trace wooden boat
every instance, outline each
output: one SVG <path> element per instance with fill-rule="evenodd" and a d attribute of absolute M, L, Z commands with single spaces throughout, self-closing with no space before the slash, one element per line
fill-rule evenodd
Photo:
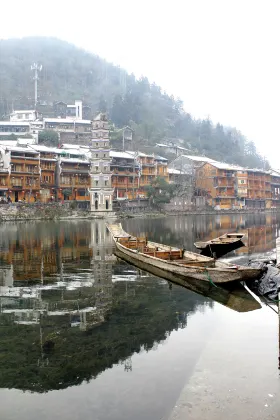
<path fill-rule="evenodd" d="M 239 280 L 257 279 L 261 274 L 263 270 L 253 268 L 228 264 L 217 261 L 213 258 L 201 255 L 178 248 L 165 245 L 149 241 L 145 238 L 131 236 L 123 230 L 121 224 L 111 224 L 106 226 L 112 234 L 116 246 L 115 255 L 142 269 L 151 272 L 160 277 L 173 281 L 175 275 L 177 279 L 198 280 L 212 283 L 224 283 Z"/>
<path fill-rule="evenodd" d="M 219 237 L 208 241 L 203 241 L 195 242 L 194 244 L 196 248 L 201 250 L 202 255 L 210 256 L 214 256 L 217 258 L 229 252 L 244 246 L 244 242 L 243 242 L 245 235 L 244 233 L 227 233 Z"/>

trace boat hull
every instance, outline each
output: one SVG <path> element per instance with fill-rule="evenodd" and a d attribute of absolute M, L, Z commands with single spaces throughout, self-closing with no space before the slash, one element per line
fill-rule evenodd
<path fill-rule="evenodd" d="M 184 266 L 154 257 L 146 255 L 131 249 L 125 247 L 115 240 L 116 248 L 116 255 L 130 263 L 140 268 L 151 272 L 159 276 L 172 281 L 173 275 L 182 280 L 186 279 L 188 280 L 192 279 L 212 283 L 227 283 L 233 281 L 255 279 L 259 277 L 261 273 L 261 270 L 244 267 L 239 267 L 237 268 L 228 266 L 224 263 L 216 262 L 216 268 L 206 267 Z"/>

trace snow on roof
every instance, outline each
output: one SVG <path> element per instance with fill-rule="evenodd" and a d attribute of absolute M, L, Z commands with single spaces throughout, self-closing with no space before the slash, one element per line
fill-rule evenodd
<path fill-rule="evenodd" d="M 255 172 L 267 174 L 270 174 L 270 171 L 263 170 L 258 168 L 245 168 L 246 171 L 251 172 Z"/>
<path fill-rule="evenodd" d="M 72 163 L 72 162 L 79 163 L 90 164 L 89 160 L 85 160 L 77 158 L 61 158 L 60 160 L 61 162 L 65 162 Z"/>
<path fill-rule="evenodd" d="M 280 170 L 276 169 L 271 169 L 270 172 L 271 175 L 274 176 L 279 176 L 280 178 Z"/>
<path fill-rule="evenodd" d="M 39 152 L 44 152 L 55 153 L 57 154 L 59 149 L 53 148 L 43 145 L 29 145 L 27 146 Z"/>
<path fill-rule="evenodd" d="M 61 148 L 68 149 L 77 149 L 80 147 L 77 145 L 65 143 L 61 145 Z"/>
<path fill-rule="evenodd" d="M 58 118 L 44 118 L 44 122 L 47 123 L 53 123 L 70 124 L 91 124 L 91 121 L 89 120 L 74 119 Z"/>
<path fill-rule="evenodd" d="M 34 150 L 32 150 L 28 147 L 23 148 L 25 147 L 9 146 L 5 146 L 5 150 L 6 149 L 12 152 L 12 151 L 23 152 L 28 153 L 37 154 L 38 152 Z"/>
<path fill-rule="evenodd" d="M 13 147 L 17 146 L 17 140 L 11 140 L 3 141 L 5 140 L 0 140 L 0 147 L 6 146 L 10 146 Z"/>
<path fill-rule="evenodd" d="M 131 154 L 131 152 L 126 152 L 112 151 L 111 149 L 110 153 L 110 157 L 120 158 L 129 159 L 134 159 L 134 155 Z"/>
<path fill-rule="evenodd" d="M 30 125 L 30 123 L 28 122 L 23 122 L 7 121 L 0 121 L 0 126 L 24 126 L 29 127 Z"/>
<path fill-rule="evenodd" d="M 187 155 L 182 155 L 178 157 L 184 157 L 190 160 L 198 162 L 216 162 L 216 161 L 210 158 L 203 156 Z"/>
<path fill-rule="evenodd" d="M 184 172 L 176 169 L 170 168 L 167 169 L 167 170 L 169 174 L 175 174 L 173 175 L 180 174 L 184 174 Z"/>
<path fill-rule="evenodd" d="M 210 163 L 210 164 L 218 169 L 233 170 L 240 171 L 244 171 L 245 169 L 243 167 L 236 165 L 224 163 L 222 162 L 213 161 L 208 163 Z"/>
<path fill-rule="evenodd" d="M 157 155 L 155 157 L 155 160 L 167 161 L 166 162 L 169 160 L 161 156 Z"/>

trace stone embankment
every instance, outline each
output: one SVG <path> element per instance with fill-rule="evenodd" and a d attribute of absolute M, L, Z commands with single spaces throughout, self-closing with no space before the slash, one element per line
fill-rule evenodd
<path fill-rule="evenodd" d="M 13 221 L 38 220 L 52 220 L 87 219 L 104 218 L 104 216 L 99 216 L 84 209 L 78 209 L 70 203 L 51 203 L 47 204 L 37 203 L 32 204 L 22 203 L 13 203 L 0 205 L 0 222 Z M 120 219 L 129 218 L 147 218 L 182 215 L 210 215 L 233 214 L 252 214 L 268 212 L 277 212 L 277 209 L 267 210 L 252 209 L 242 210 L 222 210 L 216 211 L 212 209 L 195 209 L 182 212 L 166 212 L 149 208 L 139 209 L 117 211 L 113 214 Z"/>
<path fill-rule="evenodd" d="M 88 217 L 88 212 L 85 211 L 72 209 L 59 203 L 45 204 L 36 203 L 32 204 L 8 204 L 0 205 L 0 222 L 13 221 L 38 220 L 51 220 L 67 218 L 67 219 L 76 218 Z"/>

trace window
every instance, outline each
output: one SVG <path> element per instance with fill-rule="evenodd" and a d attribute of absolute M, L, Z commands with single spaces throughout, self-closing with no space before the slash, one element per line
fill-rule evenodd
<path fill-rule="evenodd" d="M 98 147 L 98 143 L 96 143 L 97 148 Z"/>
<path fill-rule="evenodd" d="M 96 154 L 96 158 L 98 158 L 98 154 Z"/>
<path fill-rule="evenodd" d="M 106 157 L 106 154 L 104 154 L 104 157 Z"/>
<path fill-rule="evenodd" d="M 98 180 L 95 181 L 95 186 L 98 186 Z"/>
<path fill-rule="evenodd" d="M 36 169 L 34 165 L 27 165 L 26 169 L 28 173 L 29 172 L 35 172 Z"/>
<path fill-rule="evenodd" d="M 78 195 L 81 196 L 86 196 L 86 190 L 84 189 L 79 189 L 78 191 Z"/>
<path fill-rule="evenodd" d="M 108 185 L 108 181 L 105 181 L 104 184 L 106 187 Z"/>
<path fill-rule="evenodd" d="M 61 184 L 70 184 L 70 177 L 68 176 L 61 176 Z"/>

